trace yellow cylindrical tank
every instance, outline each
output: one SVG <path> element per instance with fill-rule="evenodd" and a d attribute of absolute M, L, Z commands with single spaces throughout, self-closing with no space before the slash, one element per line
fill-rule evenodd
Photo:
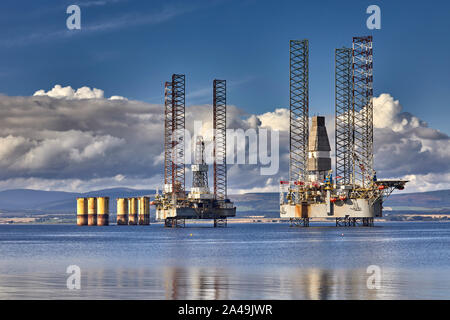
<path fill-rule="evenodd" d="M 109 197 L 98 197 L 97 200 L 97 225 L 100 226 L 108 226 L 109 224 Z"/>
<path fill-rule="evenodd" d="M 88 225 L 88 203 L 87 198 L 77 198 L 77 225 L 79 226 L 83 226 Z"/>
<path fill-rule="evenodd" d="M 138 198 L 129 198 L 128 209 L 128 221 L 129 225 L 136 225 L 137 223 L 138 204 Z"/>
<path fill-rule="evenodd" d="M 149 225 L 150 223 L 149 197 L 144 196 L 139 198 L 139 225 Z"/>
<path fill-rule="evenodd" d="M 126 198 L 118 198 L 117 201 L 117 225 L 128 225 L 128 199 Z"/>
<path fill-rule="evenodd" d="M 96 198 L 92 197 L 91 197 L 89 198 L 88 199 L 88 225 L 91 226 L 96 226 L 97 224 L 97 203 Z"/>

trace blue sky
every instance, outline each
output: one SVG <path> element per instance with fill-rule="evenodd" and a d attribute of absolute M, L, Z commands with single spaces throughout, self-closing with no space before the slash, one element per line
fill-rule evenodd
<path fill-rule="evenodd" d="M 74 87 L 89 86 L 105 90 L 105 96 L 118 95 L 153 103 L 162 103 L 163 83 L 173 73 L 185 73 L 187 77 L 188 104 L 211 103 L 211 82 L 215 77 L 229 80 L 228 101 L 251 113 L 260 113 L 288 106 L 288 40 L 306 38 L 310 39 L 310 113 L 332 113 L 334 108 L 334 47 L 350 46 L 352 36 L 373 34 L 374 38 L 374 77 L 375 95 L 389 93 L 403 105 L 405 111 L 411 112 L 443 132 L 450 133 L 449 119 L 450 57 L 450 5 L 448 1 L 234 1 L 162 1 L 112 0 L 54 1 L 1 1 L 0 9 L 0 92 L 9 95 L 31 95 L 38 89 L 50 90 L 55 84 Z M 66 7 L 71 4 L 79 4 L 82 11 L 82 30 L 66 30 Z M 368 16 L 365 11 L 369 4 L 379 4 L 382 15 L 382 30 L 367 30 L 365 21 Z"/>
<path fill-rule="evenodd" d="M 271 176 L 260 175 L 258 166 L 232 165 L 228 172 L 230 193 L 278 191 L 278 181 L 286 179 L 288 164 L 288 110 L 289 98 L 289 40 L 308 38 L 310 42 L 310 114 L 334 114 L 334 48 L 351 45 L 352 36 L 374 35 L 374 125 L 375 167 L 380 178 L 399 178 L 409 180 L 407 187 L 410 192 L 450 188 L 450 136 L 448 91 L 450 87 L 450 4 L 443 1 L 333 1 L 171 0 L 161 1 L 109 0 L 19 1 L 0 2 L 0 94 L 0 135 L 0 189 L 27 188 L 50 190 L 84 191 L 116 186 L 144 188 L 160 187 L 162 179 L 163 139 L 163 84 L 174 73 L 186 73 L 188 111 L 185 116 L 188 127 L 196 120 L 203 120 L 206 128 L 211 118 L 212 79 L 227 79 L 229 107 L 228 126 L 234 128 L 267 128 L 279 131 L 279 171 Z M 77 3 L 81 8 L 81 30 L 66 29 L 67 7 Z M 368 30 L 366 8 L 373 3 L 381 7 L 381 30 Z M 332 130 L 333 116 L 327 118 L 332 146 L 334 137 Z M 107 99 L 112 96 L 121 96 L 129 99 Z M 38 89 L 40 97 L 32 96 Z"/>

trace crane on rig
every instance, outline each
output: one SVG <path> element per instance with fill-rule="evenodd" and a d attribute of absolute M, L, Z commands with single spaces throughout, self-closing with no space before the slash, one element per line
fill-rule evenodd
<path fill-rule="evenodd" d="M 309 128 L 309 40 L 290 40 L 290 162 L 289 181 L 280 181 L 280 218 L 290 218 L 291 225 L 309 226 L 310 219 L 317 218 L 335 219 L 337 226 L 374 226 L 374 217 L 382 217 L 382 202 L 395 190 L 403 190 L 407 180 L 377 179 L 373 165 L 373 41 L 371 36 L 353 37 L 352 48 L 340 48 L 335 50 L 335 178 L 331 166 L 330 146 L 324 117 L 318 116 L 312 117 L 312 126 Z"/>

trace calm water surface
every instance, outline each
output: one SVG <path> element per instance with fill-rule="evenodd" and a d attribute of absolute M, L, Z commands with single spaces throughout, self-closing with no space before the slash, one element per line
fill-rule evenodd
<path fill-rule="evenodd" d="M 426 222 L 398 222 L 394 223 L 379 223 L 373 228 L 336 228 L 317 223 L 309 228 L 291 228 L 286 224 L 229 224 L 228 228 L 212 229 L 211 224 L 189 225 L 183 229 L 166 229 L 160 224 L 141 226 L 80 227 L 69 225 L 0 225 L 0 299 L 252 299 L 450 299 L 450 223 Z M 81 267 L 81 290 L 68 290 L 66 269 L 70 264 Z M 367 268 L 370 264 L 381 267 L 381 281 L 379 290 L 367 288 Z"/>

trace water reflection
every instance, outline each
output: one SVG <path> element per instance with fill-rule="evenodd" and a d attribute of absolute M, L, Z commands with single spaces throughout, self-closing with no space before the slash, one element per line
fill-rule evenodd
<path fill-rule="evenodd" d="M 196 268 L 168 267 L 158 269 L 142 268 L 122 268 L 112 268 L 86 270 L 82 272 L 81 290 L 70 290 L 66 288 L 67 275 L 63 274 L 56 275 L 48 273 L 4 274 L 0 276 L 0 299 L 163 299 L 381 299 L 416 298 L 411 292 L 422 293 L 424 298 L 445 298 L 445 294 L 449 292 L 448 280 L 439 283 L 442 290 L 423 291 L 422 283 L 430 283 L 430 279 L 411 278 L 410 274 L 396 270 L 383 270 L 383 278 L 381 290 L 369 290 L 366 285 L 368 274 L 363 269 L 345 270 L 332 270 L 313 268 L 303 269 L 291 268 L 272 270 L 239 270 L 203 267 Z"/>

